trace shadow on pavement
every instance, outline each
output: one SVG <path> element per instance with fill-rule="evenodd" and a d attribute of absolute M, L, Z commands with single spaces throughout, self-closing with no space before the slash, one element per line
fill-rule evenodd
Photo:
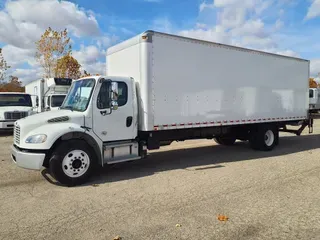
<path fill-rule="evenodd" d="M 6 137 L 13 136 L 13 130 L 0 130 L 0 137 Z"/>
<path fill-rule="evenodd" d="M 223 163 L 260 159 L 280 156 L 313 150 L 320 147 L 320 135 L 305 135 L 299 136 L 281 137 L 278 146 L 273 150 L 269 152 L 253 151 L 247 142 L 238 142 L 233 146 L 228 146 L 214 145 L 214 141 L 211 146 L 205 146 L 183 149 L 184 148 L 158 152 L 151 152 L 146 159 L 109 165 L 99 169 L 94 175 L 89 182 L 77 187 L 115 182 L 143 177 L 152 175 L 156 173 L 171 170 L 182 169 L 192 171 L 199 171 L 209 169 L 217 169 L 225 167 Z M 42 174 L 45 179 L 52 184 L 59 186 L 64 186 L 50 179 L 49 174 L 47 170 L 43 170 Z M 191 170 L 187 168 L 194 168 Z"/>
<path fill-rule="evenodd" d="M 210 168 L 219 168 L 224 167 L 222 163 L 234 162 L 248 160 L 254 160 L 260 158 L 276 157 L 316 149 L 320 147 L 320 135 L 302 135 L 304 136 L 282 137 L 281 136 L 279 145 L 272 151 L 266 152 L 255 151 L 251 149 L 248 143 L 242 142 L 238 142 L 233 146 L 224 146 L 216 145 L 183 149 L 170 150 L 162 152 L 153 152 L 145 159 L 131 162 L 109 165 L 101 169 L 96 175 L 92 177 L 91 181 L 86 185 L 107 183 L 149 176 L 159 172 L 178 169 L 183 169 L 188 170 L 187 168 L 193 167 L 193 170 L 202 170 Z M 214 165 L 212 166 L 205 166 L 207 165 Z"/>

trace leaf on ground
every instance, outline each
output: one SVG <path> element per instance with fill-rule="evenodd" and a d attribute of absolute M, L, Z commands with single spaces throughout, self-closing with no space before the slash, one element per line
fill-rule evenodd
<path fill-rule="evenodd" d="M 218 220 L 221 221 L 228 221 L 229 218 L 227 216 L 223 215 L 218 214 L 220 215 L 218 215 Z"/>
<path fill-rule="evenodd" d="M 98 184 L 92 184 L 93 187 L 98 187 L 100 185 Z"/>
<path fill-rule="evenodd" d="M 121 240 L 121 237 L 120 236 L 116 236 L 116 238 L 115 236 L 113 240 Z"/>
<path fill-rule="evenodd" d="M 183 225 L 180 224 L 176 224 L 176 227 L 181 227 Z"/>

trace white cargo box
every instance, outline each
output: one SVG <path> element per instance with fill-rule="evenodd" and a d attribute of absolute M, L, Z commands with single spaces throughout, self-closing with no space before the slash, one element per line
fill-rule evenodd
<path fill-rule="evenodd" d="M 150 31 L 139 35 L 108 49 L 107 54 L 107 71 L 109 76 L 129 76 L 134 78 L 137 83 L 141 107 L 140 112 L 140 130 L 145 131 L 168 129 L 241 124 L 274 121 L 284 121 L 302 119 L 306 119 L 308 112 L 309 82 L 309 61 L 307 60 L 267 53 L 236 47 L 198 40 Z"/>

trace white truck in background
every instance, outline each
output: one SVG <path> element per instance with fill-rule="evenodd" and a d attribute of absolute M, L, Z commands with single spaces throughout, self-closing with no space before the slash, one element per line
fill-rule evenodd
<path fill-rule="evenodd" d="M 315 113 L 319 112 L 320 108 L 320 89 L 318 88 L 310 88 L 309 91 L 309 105 L 310 111 Z"/>
<path fill-rule="evenodd" d="M 44 167 L 49 168 L 52 175 L 58 182 L 68 185 L 83 184 L 94 172 L 95 167 L 110 164 L 141 159 L 147 156 L 147 150 L 158 149 L 164 143 L 194 139 L 215 139 L 219 144 L 231 146 L 237 140 L 248 141 L 254 150 L 269 151 L 279 144 L 279 131 L 290 132 L 299 135 L 308 125 L 312 129 L 313 120 L 309 112 L 309 61 L 302 59 L 209 42 L 152 31 L 147 31 L 110 48 L 107 52 L 107 62 L 108 76 L 92 76 L 79 79 L 73 82 L 66 98 L 59 111 L 44 112 L 15 122 L 14 139 L 12 147 L 12 159 L 20 167 L 39 170 Z M 286 126 L 299 126 L 298 130 L 290 130 Z"/>
<path fill-rule="evenodd" d="M 31 96 L 29 94 L 18 92 L 0 92 L 0 130 L 13 130 L 14 126 L 14 122 L 19 119 L 24 118 L 33 114 L 34 110 L 32 104 Z"/>
<path fill-rule="evenodd" d="M 44 79 L 39 79 L 26 84 L 25 88 L 25 92 L 30 94 L 33 99 L 34 106 L 37 110 L 38 113 L 46 111 L 57 110 L 61 105 L 64 100 L 67 93 L 72 83 L 72 79 L 68 78 L 42 78 Z"/>

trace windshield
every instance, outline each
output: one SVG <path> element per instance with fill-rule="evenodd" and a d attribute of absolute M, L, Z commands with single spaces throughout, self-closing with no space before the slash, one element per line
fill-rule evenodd
<path fill-rule="evenodd" d="M 30 95 L 24 94 L 0 94 L 0 107 L 9 106 L 23 106 L 32 107 L 32 103 Z"/>
<path fill-rule="evenodd" d="M 90 100 L 91 94 L 95 84 L 95 80 L 93 79 L 82 79 L 84 80 L 79 80 L 72 83 L 70 90 L 63 103 L 60 109 L 71 109 L 75 111 L 84 111 L 86 110 Z"/>
<path fill-rule="evenodd" d="M 51 100 L 51 107 L 60 107 L 62 104 L 66 96 L 67 95 L 52 95 Z"/>
<path fill-rule="evenodd" d="M 314 97 L 314 93 L 313 95 L 314 92 L 313 89 L 310 89 L 309 92 L 309 98 L 313 98 Z"/>

